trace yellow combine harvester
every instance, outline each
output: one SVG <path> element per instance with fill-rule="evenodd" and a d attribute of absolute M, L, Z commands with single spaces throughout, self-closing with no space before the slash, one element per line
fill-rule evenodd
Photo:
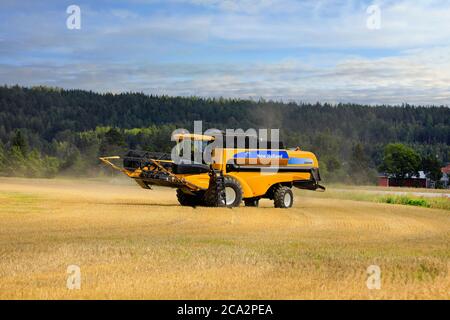
<path fill-rule="evenodd" d="M 105 163 L 133 178 L 142 187 L 150 190 L 153 185 L 176 188 L 179 203 L 184 206 L 217 206 L 238 207 L 243 200 L 246 206 L 258 206 L 259 199 L 266 198 L 273 200 L 275 208 L 290 208 L 293 204 L 293 198 L 292 187 L 311 190 L 326 190 L 319 184 L 320 178 L 317 158 L 313 153 L 296 148 L 292 150 L 284 149 L 280 142 L 275 149 L 270 141 L 252 140 L 253 136 L 231 136 L 221 135 L 221 141 L 244 139 L 243 148 L 228 148 L 222 143 L 217 145 L 217 136 L 186 134 L 178 134 L 174 138 L 178 146 L 184 143 L 191 144 L 193 150 L 210 148 L 212 159 L 211 163 L 187 161 L 173 161 L 170 154 L 139 151 L 129 151 L 123 159 L 123 167 L 116 166 L 113 162 L 118 156 L 99 158 Z M 188 160 L 194 159 L 193 154 Z"/>

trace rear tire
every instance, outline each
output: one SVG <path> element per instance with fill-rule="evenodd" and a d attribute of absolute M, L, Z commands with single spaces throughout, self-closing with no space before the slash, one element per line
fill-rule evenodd
<path fill-rule="evenodd" d="M 292 207 L 293 203 L 293 199 L 294 199 L 292 190 L 288 187 L 284 186 L 280 186 L 274 190 L 274 204 L 275 208 L 288 208 Z"/>
<path fill-rule="evenodd" d="M 179 203 L 183 206 L 189 206 L 193 207 L 197 206 L 201 204 L 201 198 L 198 196 L 188 194 L 184 192 L 180 189 L 177 189 L 176 192 Z"/>

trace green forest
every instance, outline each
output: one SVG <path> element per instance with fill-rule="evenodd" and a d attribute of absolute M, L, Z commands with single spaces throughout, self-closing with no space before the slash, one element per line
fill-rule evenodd
<path fill-rule="evenodd" d="M 94 176 L 111 173 L 99 164 L 98 156 L 122 154 L 128 149 L 142 149 L 152 151 L 170 151 L 173 144 L 169 137 L 174 129 L 182 127 L 192 131 L 194 120 L 203 120 L 203 130 L 210 128 L 224 129 L 273 128 L 280 129 L 281 139 L 287 147 L 300 147 L 315 153 L 319 158 L 322 176 L 325 181 L 363 184 L 376 182 L 377 173 L 385 167 L 384 158 L 393 144 L 404 146 L 414 153 L 417 164 L 416 169 L 423 169 L 431 164 L 435 167 L 449 162 L 450 120 L 450 109 L 445 106 L 390 106 L 384 105 L 372 106 L 352 104 L 302 103 L 286 103 L 274 101 L 215 98 L 155 96 L 141 93 L 102 94 L 88 91 L 41 87 L 2 86 L 0 90 L 0 176 L 51 177 L 59 175 Z"/>

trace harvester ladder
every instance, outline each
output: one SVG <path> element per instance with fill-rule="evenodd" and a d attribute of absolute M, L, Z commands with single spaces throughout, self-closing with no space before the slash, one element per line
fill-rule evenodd
<path fill-rule="evenodd" d="M 222 170 L 217 170 L 212 168 L 210 172 L 210 186 L 208 191 L 213 193 L 214 194 L 215 202 L 216 206 L 221 207 L 226 205 L 225 181 L 224 177 L 223 172 Z"/>

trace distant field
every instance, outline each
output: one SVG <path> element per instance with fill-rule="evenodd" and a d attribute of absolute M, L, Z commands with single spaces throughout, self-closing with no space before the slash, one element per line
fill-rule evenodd
<path fill-rule="evenodd" d="M 364 190 L 355 187 L 351 193 L 331 189 L 324 193 L 297 191 L 294 208 L 287 210 L 272 208 L 271 201 L 262 201 L 261 208 L 188 208 L 177 205 L 174 190 L 160 189 L 150 191 L 141 189 L 127 180 L 94 181 L 76 180 L 34 180 L 1 178 L 0 183 L 0 299 L 132 299 L 335 299 L 339 298 L 360 299 L 428 299 L 435 298 L 450 299 L 450 210 L 381 203 L 373 198 L 364 198 Z M 80 265 L 82 278 L 80 291 L 66 289 L 67 265 Z M 371 265 L 381 266 L 381 290 L 369 290 L 366 285 L 366 268 Z"/>
<path fill-rule="evenodd" d="M 449 194 L 450 190 L 448 189 L 439 189 L 419 188 L 397 187 L 390 187 L 368 186 L 356 186 L 340 184 L 333 184 L 329 186 L 334 190 L 352 190 L 363 191 L 378 192 L 382 191 L 389 192 L 400 192 L 423 193 L 428 193 Z"/>
<path fill-rule="evenodd" d="M 384 203 L 400 204 L 421 206 L 430 208 L 450 210 L 450 190 L 434 189 L 424 189 L 402 188 L 395 187 L 385 188 L 380 188 L 369 186 L 345 186 L 340 185 L 328 187 L 326 192 L 316 192 L 312 193 L 308 191 L 299 191 L 302 196 L 327 199 L 336 199 L 362 201 L 366 201 Z"/>

